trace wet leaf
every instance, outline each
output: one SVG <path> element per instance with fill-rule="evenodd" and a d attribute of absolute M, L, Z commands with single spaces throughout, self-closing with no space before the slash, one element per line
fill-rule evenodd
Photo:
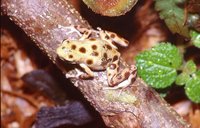
<path fill-rule="evenodd" d="M 138 71 L 139 76 L 141 76 L 143 80 L 144 80 L 150 85 L 155 88 L 165 88 L 169 86 L 175 81 L 177 74 L 177 73 L 176 69 L 180 66 L 182 61 L 182 57 L 180 54 L 178 49 L 174 46 L 168 43 L 162 43 L 158 45 L 157 45 L 150 50 L 140 53 L 136 58 L 136 60 Z"/>

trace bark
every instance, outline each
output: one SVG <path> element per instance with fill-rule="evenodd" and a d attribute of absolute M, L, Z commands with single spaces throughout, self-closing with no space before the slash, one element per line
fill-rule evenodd
<path fill-rule="evenodd" d="M 102 87 L 107 87 L 107 79 L 105 71 L 100 72 L 95 72 L 95 76 L 94 79 L 89 79 L 85 80 L 81 79 L 71 79 L 75 86 L 79 88 L 85 97 L 95 108 L 102 116 L 107 126 L 111 127 L 124 128 L 142 127 L 143 128 L 185 128 L 190 127 L 163 99 L 159 97 L 157 93 L 146 85 L 139 77 L 128 87 L 122 90 L 103 90 Z M 69 66 L 60 61 L 59 60 L 55 52 L 56 47 L 61 43 L 63 39 L 69 38 L 77 39 L 80 37 L 75 33 L 67 34 L 68 30 L 65 26 L 74 25 L 80 25 L 87 28 L 91 28 L 90 26 L 79 14 L 70 4 L 67 0 L 2 0 L 2 4 L 1 4 L 3 12 L 11 18 L 16 24 L 22 28 L 25 32 L 35 43 L 50 58 L 64 73 L 67 72 L 74 74 L 76 73 L 76 71 L 67 69 Z M 121 65 L 122 69 L 128 65 Z"/>

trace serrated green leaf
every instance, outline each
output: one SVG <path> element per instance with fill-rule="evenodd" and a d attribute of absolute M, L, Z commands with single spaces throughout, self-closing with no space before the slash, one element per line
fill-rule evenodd
<path fill-rule="evenodd" d="M 186 83 L 185 90 L 186 94 L 188 97 L 190 99 L 194 102 L 196 103 L 200 103 L 200 78 L 198 77 L 194 77 L 192 78 Z"/>
<path fill-rule="evenodd" d="M 198 47 L 199 49 L 200 47 L 200 33 L 199 33 L 195 31 L 191 30 L 190 32 L 191 40 L 194 46 Z"/>
<path fill-rule="evenodd" d="M 191 61 L 188 61 L 184 67 L 183 72 L 188 73 L 186 74 L 191 74 L 195 72 L 197 70 L 196 63 L 195 65 L 194 61 L 190 60 Z"/>
<path fill-rule="evenodd" d="M 187 26 L 184 26 L 184 10 L 178 6 L 177 5 L 178 3 L 182 3 L 186 0 L 155 0 L 155 8 L 159 13 L 160 18 L 163 19 L 170 30 L 171 32 L 176 33 L 180 33 L 178 34 L 182 35 L 186 37 L 189 37 L 189 31 Z"/>
<path fill-rule="evenodd" d="M 176 69 L 180 66 L 182 61 L 182 57 L 180 54 L 178 49 L 174 46 L 168 43 L 160 43 L 150 50 L 148 51 L 144 51 L 144 52 L 139 54 L 136 58 L 136 64 L 138 69 L 138 73 L 142 78 L 145 81 L 153 87 L 156 88 L 165 88 L 169 86 L 175 81 L 177 74 Z"/>
<path fill-rule="evenodd" d="M 179 74 L 176 79 L 175 83 L 178 85 L 182 85 L 181 86 L 185 84 L 190 78 L 191 77 L 187 74 L 183 72 L 184 73 Z"/>

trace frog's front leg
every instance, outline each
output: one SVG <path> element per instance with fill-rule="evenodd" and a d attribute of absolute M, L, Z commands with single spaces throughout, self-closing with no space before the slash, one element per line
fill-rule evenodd
<path fill-rule="evenodd" d="M 92 32 L 92 30 L 86 30 L 83 34 L 79 40 L 83 40 L 88 39 Z"/>
<path fill-rule="evenodd" d="M 89 78 L 94 77 L 94 74 L 87 65 L 83 64 L 79 64 L 81 68 L 83 68 L 86 73 L 85 73 L 80 70 L 76 68 L 75 67 L 76 74 L 74 74 L 76 75 L 67 73 L 65 74 L 66 78 L 78 78 L 85 79 Z"/>
<path fill-rule="evenodd" d="M 129 42 L 125 39 L 116 34 L 116 33 L 104 30 L 100 29 L 102 28 L 96 28 L 99 30 L 99 34 L 100 38 L 108 42 L 113 48 L 118 49 L 115 45 L 117 44 L 121 46 L 126 47 L 128 46 Z"/>
<path fill-rule="evenodd" d="M 86 64 L 82 63 L 80 64 L 79 64 L 84 70 L 87 74 L 83 74 L 79 77 L 83 78 L 87 78 L 94 77 L 94 74 L 91 70 Z"/>
<path fill-rule="evenodd" d="M 113 32 L 107 31 L 105 29 L 105 34 L 110 37 L 113 42 L 121 46 L 126 47 L 128 46 L 129 42 L 125 39 L 117 34 Z"/>
<path fill-rule="evenodd" d="M 98 27 L 99 31 L 99 35 L 101 39 L 107 41 L 107 43 L 111 44 L 109 45 L 116 49 L 118 49 L 115 45 L 111 39 L 104 31 L 99 28 Z"/>
<path fill-rule="evenodd" d="M 84 40 L 89 38 L 92 33 L 93 32 L 95 32 L 91 29 L 88 29 L 80 26 L 78 25 L 79 26 L 74 26 L 77 30 L 78 31 L 82 34 L 81 38 L 78 40 Z"/>
<path fill-rule="evenodd" d="M 68 73 L 65 74 L 66 78 L 77 78 L 77 79 L 84 75 L 84 73 L 78 69 L 76 68 L 75 67 L 76 74 Z"/>
<path fill-rule="evenodd" d="M 88 66 L 82 63 L 80 64 L 79 64 L 81 68 L 83 68 L 86 73 L 83 72 L 76 68 L 75 69 L 77 74 L 76 75 L 67 73 L 65 74 L 66 78 L 78 78 L 85 79 L 89 78 L 94 77 L 94 73 L 92 72 Z"/>

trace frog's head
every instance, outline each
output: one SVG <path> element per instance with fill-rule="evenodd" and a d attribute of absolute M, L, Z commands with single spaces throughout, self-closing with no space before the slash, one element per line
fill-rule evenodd
<path fill-rule="evenodd" d="M 76 45 L 74 45 L 71 41 L 67 40 L 63 41 L 62 43 L 56 50 L 57 55 L 62 59 L 65 60 L 72 62 L 75 60 L 74 55 L 75 55 L 74 52 L 75 48 L 76 50 Z"/>

